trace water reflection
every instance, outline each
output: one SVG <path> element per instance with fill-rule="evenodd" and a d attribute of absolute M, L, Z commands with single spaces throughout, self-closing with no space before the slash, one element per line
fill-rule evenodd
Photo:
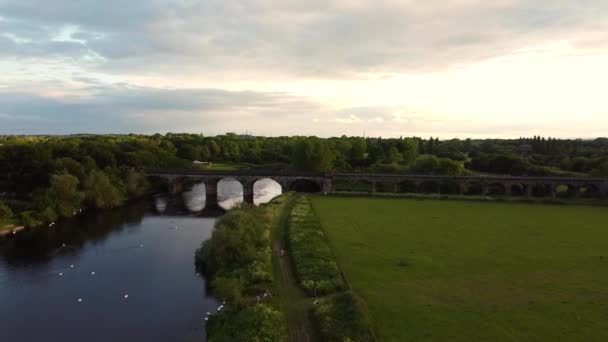
<path fill-rule="evenodd" d="M 193 256 L 196 248 L 211 235 L 215 218 L 156 215 L 149 210 L 150 202 L 139 202 L 120 209 L 91 213 L 60 223 L 54 227 L 28 230 L 0 242 L 0 340 L 5 341 L 182 341 L 187 336 L 199 341 L 204 341 L 204 314 L 216 308 L 216 301 L 207 295 L 204 278 L 196 273 Z"/>
<path fill-rule="evenodd" d="M 184 203 L 187 209 L 191 212 L 198 212 L 202 211 L 205 207 L 206 201 L 206 197 L 205 193 L 206 191 L 206 187 L 204 183 L 194 184 L 190 191 L 185 192 L 182 194 Z"/>
<path fill-rule="evenodd" d="M 220 207 L 227 210 L 243 202 L 243 187 L 241 183 L 236 180 L 232 178 L 223 178 L 218 184 L 218 203 Z"/>

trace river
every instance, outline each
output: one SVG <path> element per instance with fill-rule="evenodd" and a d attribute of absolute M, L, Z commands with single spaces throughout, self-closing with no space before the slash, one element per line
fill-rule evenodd
<path fill-rule="evenodd" d="M 118 209 L 86 213 L 51 227 L 31 229 L 0 242 L 0 341 L 14 342 L 29 341 L 205 341 L 205 312 L 216 312 L 218 301 L 209 295 L 204 277 L 195 270 L 194 253 L 201 242 L 210 238 L 217 217 L 206 217 L 193 213 L 205 207 L 196 186 L 192 191 L 198 191 L 199 196 L 186 192 L 182 206 L 164 197 L 157 197 L 156 203 L 149 201 L 139 201 Z M 238 185 L 232 184 L 218 195 L 221 205 L 229 207 L 239 202 Z M 272 185 L 256 192 L 256 203 L 263 203 L 276 195 L 277 187 Z"/>

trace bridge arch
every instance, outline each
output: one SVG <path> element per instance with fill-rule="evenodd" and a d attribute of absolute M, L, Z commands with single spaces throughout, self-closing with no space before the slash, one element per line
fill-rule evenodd
<path fill-rule="evenodd" d="M 418 183 L 414 181 L 410 180 L 403 180 L 397 183 L 397 192 L 400 193 L 417 193 L 418 191 Z"/>
<path fill-rule="evenodd" d="M 312 179 L 300 178 L 287 183 L 288 191 L 303 192 L 314 193 L 322 191 L 322 184 Z"/>
<path fill-rule="evenodd" d="M 490 183 L 487 187 L 487 194 L 491 196 L 503 196 L 507 194 L 508 190 L 506 185 L 502 183 L 494 182 L 495 183 Z"/>
<path fill-rule="evenodd" d="M 591 198 L 600 197 L 601 195 L 601 191 L 600 187 L 594 184 L 583 184 L 580 188 L 580 195 L 583 197 Z"/>
<path fill-rule="evenodd" d="M 438 181 L 434 180 L 426 180 L 422 182 L 421 182 L 418 187 L 418 192 L 427 194 L 438 193 L 439 193 L 441 184 Z"/>
<path fill-rule="evenodd" d="M 266 203 L 270 201 L 275 197 L 279 196 L 284 192 L 284 188 L 286 184 L 282 184 L 278 181 L 272 178 L 267 177 L 258 179 L 253 182 L 253 191 L 254 195 L 253 200 L 255 205 Z"/>
<path fill-rule="evenodd" d="M 225 177 L 220 179 L 217 183 L 217 204 L 223 209 L 227 210 L 243 202 L 244 200 L 245 186 L 239 179 L 231 177 Z"/>

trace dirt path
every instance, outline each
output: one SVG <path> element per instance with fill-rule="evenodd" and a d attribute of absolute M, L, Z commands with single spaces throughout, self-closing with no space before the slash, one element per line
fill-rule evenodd
<path fill-rule="evenodd" d="M 296 282 L 291 267 L 291 263 L 286 251 L 285 244 L 286 233 L 290 211 L 299 195 L 292 195 L 287 201 L 273 228 L 272 235 L 273 257 L 273 265 L 275 273 L 275 287 L 278 292 L 279 301 L 287 317 L 289 332 L 289 342 L 300 342 L 319 341 L 309 314 L 312 304 L 312 299 L 305 296 L 304 292 L 299 289 Z"/>

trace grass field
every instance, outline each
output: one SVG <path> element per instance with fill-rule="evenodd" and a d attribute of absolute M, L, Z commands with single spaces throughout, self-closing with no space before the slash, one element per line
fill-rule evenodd
<path fill-rule="evenodd" d="M 397 199 L 347 198 L 316 196 L 311 199 L 337 255 L 339 263 L 355 291 L 365 299 L 370 309 L 380 341 L 608 341 L 608 209 L 600 207 L 564 206 Z"/>

